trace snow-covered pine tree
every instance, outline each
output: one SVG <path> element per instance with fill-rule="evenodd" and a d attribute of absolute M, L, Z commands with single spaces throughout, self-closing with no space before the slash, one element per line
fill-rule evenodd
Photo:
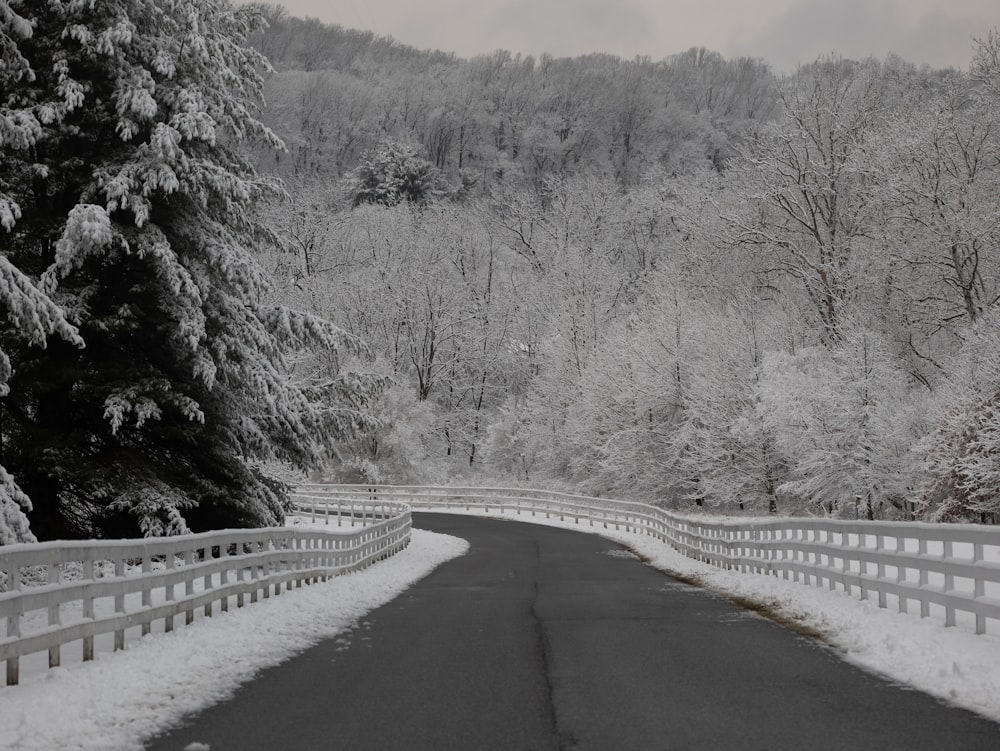
<path fill-rule="evenodd" d="M 358 166 L 344 178 L 342 189 L 351 205 L 376 204 L 392 206 L 405 202 L 421 205 L 456 194 L 457 189 L 449 184 L 438 168 L 421 156 L 413 145 L 398 142 L 390 139 L 379 143 L 364 156 Z"/>
<path fill-rule="evenodd" d="M 0 341 L 13 365 L 4 402 L 4 463 L 33 502 L 30 527 L 40 537 L 94 535 L 167 534 L 192 529 L 273 524 L 283 519 L 284 486 L 268 478 L 254 463 L 279 459 L 305 468 L 317 462 L 328 445 L 371 421 L 364 410 L 367 399 L 381 388 L 381 379 L 337 372 L 305 380 L 290 375 L 289 353 L 316 346 L 342 354 L 366 354 L 363 343 L 323 320 L 272 305 L 268 281 L 251 254 L 252 248 L 274 239 L 254 214 L 255 200 L 281 187 L 257 176 L 238 150 L 249 141 L 280 148 L 280 141 L 254 117 L 267 62 L 244 43 L 262 22 L 256 8 L 234 8 L 225 0 L 54 0 L 19 8 L 34 30 L 9 37 L 33 74 L 6 81 L 5 100 L 35 117 L 34 139 L 18 148 L 3 144 L 4 205 L 21 207 L 6 224 L 5 263 L 39 282 L 29 287 L 62 306 L 87 346 L 78 348 L 75 331 L 52 304 L 45 349 L 27 346 L 40 338 L 5 326 Z"/>
<path fill-rule="evenodd" d="M 0 393 L 0 545 L 33 540 L 25 512 L 31 509 L 30 501 L 4 466 L 3 416 L 12 368 L 5 343 L 15 341 L 43 347 L 47 337 L 54 334 L 76 345 L 83 343 L 74 327 L 68 322 L 59 307 L 10 259 L 5 245 L 0 251 Z M 23 153 L 34 146 L 42 130 L 42 119 L 47 118 L 47 110 L 30 106 L 13 96 L 0 102 L 0 225 L 5 233 L 10 232 L 23 213 L 14 186 L 20 181 L 30 178 L 30 165 L 19 159 L 8 161 L 8 155 Z M 21 84 L 31 85 L 35 76 L 18 45 L 32 36 L 32 27 L 28 20 L 18 14 L 7 0 L 0 0 L 0 91 L 10 91 Z"/>

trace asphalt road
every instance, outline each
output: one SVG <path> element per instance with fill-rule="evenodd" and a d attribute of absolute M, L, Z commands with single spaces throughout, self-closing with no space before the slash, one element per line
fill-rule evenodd
<path fill-rule="evenodd" d="M 191 717 L 185 726 L 146 745 L 152 751 L 180 751 L 193 742 L 208 743 L 212 751 L 298 751 L 390 749 L 471 751 L 541 749 L 635 750 L 758 749 L 960 751 L 1000 748 L 1000 725 L 866 673 L 838 659 L 831 650 L 705 592 L 673 580 L 635 560 L 617 545 L 597 536 L 527 524 L 443 515 L 415 514 L 416 526 L 465 538 L 472 544 L 468 554 L 445 564 L 394 601 L 369 614 L 350 634 L 315 647 L 280 666 L 264 671 L 230 700 Z"/>

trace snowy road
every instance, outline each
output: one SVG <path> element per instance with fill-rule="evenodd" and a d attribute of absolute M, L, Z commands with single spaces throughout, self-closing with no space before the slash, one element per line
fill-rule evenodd
<path fill-rule="evenodd" d="M 416 526 L 465 538 L 471 543 L 470 553 L 445 564 L 395 600 L 369 614 L 353 633 L 309 649 L 281 666 L 267 670 L 228 701 L 192 718 L 187 726 L 146 746 L 153 751 L 178 751 L 197 741 L 214 749 L 595 749 L 885 749 L 996 749 L 1000 726 L 962 710 L 945 706 L 923 694 L 899 688 L 839 660 L 833 652 L 702 591 L 680 584 L 645 566 L 607 539 L 548 527 L 447 515 L 416 515 Z"/>

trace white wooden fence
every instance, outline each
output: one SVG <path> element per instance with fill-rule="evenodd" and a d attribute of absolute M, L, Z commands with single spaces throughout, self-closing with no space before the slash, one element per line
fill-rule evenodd
<path fill-rule="evenodd" d="M 143 635 L 151 632 L 153 623 L 162 620 L 166 631 L 171 631 L 180 614 L 189 625 L 200 608 L 209 617 L 216 603 L 225 612 L 234 599 L 237 607 L 282 591 L 364 568 L 399 551 L 409 544 L 411 522 L 409 508 L 396 502 L 358 502 L 344 506 L 344 516 L 334 516 L 339 529 L 311 526 L 222 531 L 165 538 L 111 541 L 61 541 L 0 547 L 0 581 L 6 582 L 0 593 L 0 662 L 6 661 L 6 685 L 18 684 L 20 657 L 47 650 L 49 667 L 59 666 L 63 645 L 81 641 L 83 660 L 93 660 L 95 635 L 114 633 L 114 649 L 125 649 L 125 629 L 138 627 Z M 316 507 L 305 502 L 298 512 L 315 516 Z M 334 507 L 324 506 L 324 514 L 334 513 Z"/>
<path fill-rule="evenodd" d="M 199 608 L 208 616 L 217 602 L 221 611 L 280 591 L 365 567 L 404 548 L 410 540 L 410 508 L 442 511 L 458 509 L 518 514 L 528 520 L 543 516 L 584 525 L 650 535 L 692 558 L 725 568 L 773 575 L 857 594 L 864 600 L 874 593 L 881 607 L 894 605 L 903 613 L 915 602 L 921 617 L 942 615 L 946 626 L 956 625 L 956 613 L 969 613 L 977 633 L 985 633 L 988 618 L 1000 622 L 1000 529 L 970 525 L 844 521 L 828 519 L 760 519 L 710 520 L 676 514 L 645 504 L 527 489 L 386 486 L 304 485 L 295 494 L 298 511 L 325 526 L 237 530 L 145 540 L 56 542 L 0 547 L 0 580 L 6 581 L 6 591 L 0 591 L 0 661 L 6 661 L 6 684 L 18 683 L 19 657 L 48 650 L 49 667 L 59 665 L 63 645 L 80 641 L 84 660 L 93 659 L 95 636 L 114 633 L 114 648 L 125 648 L 125 629 L 138 626 L 144 635 L 161 619 L 167 632 L 182 613 L 189 624 Z"/>
<path fill-rule="evenodd" d="M 723 568 L 765 574 L 844 591 L 866 600 L 874 594 L 880 607 L 892 606 L 905 613 L 915 603 L 921 617 L 942 616 L 946 626 L 956 626 L 956 613 L 967 613 L 976 633 L 986 633 L 987 620 L 1000 621 L 1000 528 L 975 525 L 848 521 L 820 518 L 750 518 L 713 520 L 676 514 L 645 504 L 526 489 L 434 487 L 305 485 L 297 491 L 314 499 L 325 497 L 335 504 L 390 501 L 405 502 L 414 509 L 441 510 L 457 509 L 512 513 L 530 518 L 543 516 L 593 526 L 651 535 L 691 558 Z"/>

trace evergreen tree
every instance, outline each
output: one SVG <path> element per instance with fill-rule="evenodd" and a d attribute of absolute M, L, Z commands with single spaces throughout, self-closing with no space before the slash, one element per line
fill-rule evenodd
<path fill-rule="evenodd" d="M 344 190 L 352 206 L 375 204 L 394 206 L 404 201 L 421 205 L 456 194 L 456 190 L 445 179 L 439 169 L 418 154 L 416 148 L 410 145 L 388 140 L 377 145 L 362 159 L 360 164 L 344 179 Z"/>
<path fill-rule="evenodd" d="M 13 262 L 5 247 L 0 253 L 0 352 L 0 422 L 10 389 L 8 382 L 13 371 L 8 352 L 13 341 L 42 347 L 49 335 L 56 334 L 77 345 L 82 343 L 75 327 L 67 321 L 61 309 Z M 55 108 L 45 109 L 28 106 L 16 97 L 12 96 L 0 101 L 0 154 L 4 167 L 0 174 L 0 226 L 9 233 L 23 214 L 15 186 L 18 181 L 30 178 L 25 172 L 26 165 L 21 159 L 10 165 L 7 154 L 22 153 L 34 146 L 42 130 L 41 117 L 55 116 Z M 10 91 L 21 85 L 30 85 L 34 80 L 34 73 L 18 46 L 32 36 L 32 27 L 28 20 L 16 13 L 7 0 L 0 0 L 0 91 Z M 25 513 L 32 508 L 29 499 L 4 467 L 4 436 L 0 431 L 0 544 L 33 540 Z"/>
<path fill-rule="evenodd" d="M 254 214 L 256 200 L 281 189 L 257 175 L 238 150 L 249 142 L 280 148 L 280 142 L 253 115 L 267 62 L 244 43 L 261 25 L 259 9 L 231 7 L 228 0 L 56 0 L 21 12 L 35 27 L 16 43 L 27 73 L 6 87 L 7 103 L 15 102 L 39 121 L 33 142 L 1 151 L 7 204 L 21 207 L 6 224 L 5 261 L 28 276 L 41 298 L 59 303 L 87 346 L 80 348 L 73 328 L 53 313 L 45 349 L 29 346 L 41 338 L 17 330 L 0 332 L 0 346 L 11 354 L 12 370 L 4 403 L 4 463 L 33 502 L 30 526 L 39 537 L 176 533 L 190 529 L 276 524 L 283 519 L 284 486 L 266 476 L 256 463 L 278 459 L 304 468 L 317 463 L 328 445 L 370 422 L 363 405 L 382 381 L 327 368 L 307 378 L 290 376 L 289 354 L 305 347 L 328 348 L 332 353 L 365 354 L 365 345 L 325 321 L 271 304 L 269 283 L 250 250 L 274 239 Z"/>

